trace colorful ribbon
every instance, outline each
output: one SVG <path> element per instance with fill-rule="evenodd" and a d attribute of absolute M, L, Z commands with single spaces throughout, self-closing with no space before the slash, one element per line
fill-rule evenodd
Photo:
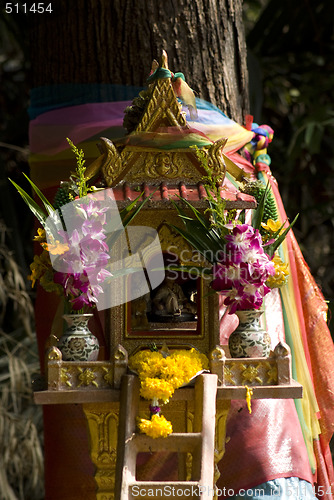
<path fill-rule="evenodd" d="M 73 165 L 73 156 L 66 140 L 68 136 L 79 148 L 83 149 L 88 164 L 100 155 L 97 146 L 100 135 L 114 141 L 121 140 L 130 140 L 126 135 L 126 130 L 122 127 L 125 108 L 131 104 L 130 100 L 120 102 L 90 103 L 67 107 L 63 109 L 55 109 L 41 114 L 30 122 L 29 135 L 31 154 L 30 158 L 31 178 L 42 188 L 49 187 L 68 177 Z M 192 135 L 188 145 L 186 141 L 186 135 L 178 134 L 177 141 L 175 135 L 171 134 L 158 141 L 158 135 L 155 136 L 162 149 L 170 149 L 176 147 L 187 147 L 191 144 L 201 147 L 224 137 L 229 137 L 223 153 L 229 155 L 239 149 L 252 139 L 254 134 L 227 117 L 216 107 L 200 99 L 196 99 L 196 105 L 198 114 L 196 121 L 191 121 L 189 109 L 184 108 Z M 176 144 L 179 140 L 183 140 L 183 144 Z"/>

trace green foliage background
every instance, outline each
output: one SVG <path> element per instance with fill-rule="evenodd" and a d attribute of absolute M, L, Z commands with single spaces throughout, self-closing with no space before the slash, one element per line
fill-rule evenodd
<path fill-rule="evenodd" d="M 268 151 L 272 159 L 272 172 L 278 181 L 282 197 L 289 217 L 299 212 L 300 216 L 294 230 L 306 260 L 332 311 L 334 295 L 334 203 L 334 30 L 333 26 L 334 12 L 334 3 L 326 0 L 273 0 L 267 1 L 249 0 L 244 3 L 250 77 L 251 111 L 257 123 L 270 125 L 276 133 Z"/>

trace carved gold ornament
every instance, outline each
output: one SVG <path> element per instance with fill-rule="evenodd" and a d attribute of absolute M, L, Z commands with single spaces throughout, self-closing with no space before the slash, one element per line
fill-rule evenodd
<path fill-rule="evenodd" d="M 240 364 L 240 369 L 243 370 L 242 373 L 243 380 L 242 381 L 242 385 L 246 385 L 244 384 L 249 381 L 249 382 L 253 383 L 255 381 L 259 383 L 259 384 L 263 384 L 263 380 L 259 377 L 259 369 L 260 365 L 256 366 L 252 365 L 248 365 L 248 367 L 242 364 Z"/>
<path fill-rule="evenodd" d="M 95 382 L 96 376 L 96 375 L 93 370 L 89 369 L 84 370 L 80 367 L 77 368 L 80 373 L 78 377 L 80 381 L 78 385 L 78 387 L 84 385 L 86 386 L 93 385 L 98 388 L 98 385 L 96 381 Z"/>

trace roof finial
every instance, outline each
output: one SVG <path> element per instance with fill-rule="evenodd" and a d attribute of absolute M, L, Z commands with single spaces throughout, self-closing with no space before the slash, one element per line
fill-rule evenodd
<path fill-rule="evenodd" d="M 161 68 L 169 69 L 168 66 L 168 58 L 167 53 L 164 49 L 162 52 L 161 61 L 161 65 L 160 63 Z"/>
<path fill-rule="evenodd" d="M 152 62 L 151 68 L 151 72 L 150 74 L 154 73 L 154 71 L 156 71 L 158 69 L 159 65 L 158 61 L 155 60 L 155 58 Z"/>

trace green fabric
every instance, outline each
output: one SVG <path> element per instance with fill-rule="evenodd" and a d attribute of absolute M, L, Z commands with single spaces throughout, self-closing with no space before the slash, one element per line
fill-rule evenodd
<path fill-rule="evenodd" d="M 157 79 L 161 79 L 172 78 L 174 82 L 177 78 L 180 78 L 185 81 L 184 73 L 178 72 L 173 75 L 173 73 L 168 69 L 159 67 L 159 68 L 152 73 L 147 79 L 147 83 L 151 83 Z"/>

